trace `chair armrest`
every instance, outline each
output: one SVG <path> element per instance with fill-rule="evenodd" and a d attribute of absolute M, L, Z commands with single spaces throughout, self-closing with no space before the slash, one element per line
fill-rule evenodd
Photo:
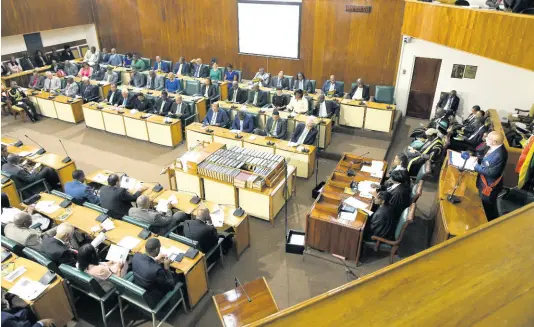
<path fill-rule="evenodd" d="M 23 187 L 18 190 L 20 192 L 25 191 L 25 190 L 34 186 L 40 183 L 44 183 L 46 189 L 49 190 L 45 178 L 41 178 L 43 179 L 40 179 Z"/>
<path fill-rule="evenodd" d="M 133 273 L 134 272 L 130 271 L 123 277 L 125 280 L 129 280 L 127 281 L 133 282 L 133 277 L 134 279 Z"/>
<path fill-rule="evenodd" d="M 195 113 L 190 116 L 186 118 L 184 118 L 184 122 L 186 126 L 188 125 L 188 121 L 191 119 L 194 119 L 198 114 L 199 113 Z"/>
<path fill-rule="evenodd" d="M 372 236 L 371 239 L 377 241 L 376 246 L 377 249 L 380 243 L 380 242 L 393 246 L 398 244 L 398 242 L 388 240 L 381 237 L 376 236 Z"/>
<path fill-rule="evenodd" d="M 519 112 L 527 112 L 528 114 L 529 110 L 521 109 L 515 108 L 517 109 L 513 109 L 519 114 Z"/>
<path fill-rule="evenodd" d="M 42 224 L 38 222 L 39 223 L 36 223 L 30 226 L 29 228 L 32 229 L 37 229 L 41 227 L 42 225 Z"/>

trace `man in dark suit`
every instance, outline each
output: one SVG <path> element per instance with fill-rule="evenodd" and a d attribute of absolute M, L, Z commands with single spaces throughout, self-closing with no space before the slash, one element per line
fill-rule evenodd
<path fill-rule="evenodd" d="M 100 189 L 100 196 L 101 206 L 109 211 L 108 213 L 111 217 L 119 219 L 128 214 L 129 209 L 132 207 L 132 203 L 148 188 L 143 184 L 134 194 L 130 194 L 126 189 L 120 187 L 119 178 L 116 174 L 112 174 L 107 178 L 108 185 L 104 186 Z"/>
<path fill-rule="evenodd" d="M 178 94 L 177 96 L 176 94 L 175 100 L 172 104 L 171 108 L 169 112 L 169 116 L 175 117 L 178 118 L 186 118 L 190 116 L 191 114 L 191 109 L 188 103 L 183 102 L 182 96 Z"/>
<path fill-rule="evenodd" d="M 161 92 L 161 96 L 156 99 L 153 110 L 153 113 L 159 115 L 164 116 L 168 114 L 170 110 L 172 105 L 172 101 L 168 98 L 168 92 L 164 90 Z"/>
<path fill-rule="evenodd" d="M 146 83 L 147 77 L 146 75 L 140 72 L 135 68 L 133 68 L 131 73 L 130 74 L 131 78 L 130 81 L 130 85 L 137 88 L 141 88 L 145 87 Z"/>
<path fill-rule="evenodd" d="M 325 100 L 325 96 L 326 95 L 322 94 L 318 96 L 318 101 L 315 106 L 313 113 L 308 113 L 309 115 L 312 114 L 318 117 L 323 118 L 330 118 L 334 113 L 335 115 L 336 111 L 339 107 L 337 103 L 333 101 L 327 101 Z"/>
<path fill-rule="evenodd" d="M 234 103 L 244 104 L 247 100 L 247 91 L 239 88 L 239 85 L 237 81 L 233 81 L 232 83 L 232 87 L 230 88 L 229 93 L 228 100 Z"/>
<path fill-rule="evenodd" d="M 477 117 L 475 122 L 470 125 L 470 129 L 468 129 L 473 131 L 469 134 L 460 135 L 453 138 L 451 140 L 450 148 L 457 151 L 469 150 L 474 151 L 477 146 L 482 142 L 483 135 L 487 131 L 487 127 L 484 123 L 485 119 L 479 111 L 479 116 Z"/>
<path fill-rule="evenodd" d="M 277 76 L 272 78 L 271 81 L 271 87 L 276 88 L 280 87 L 281 88 L 284 90 L 289 90 L 289 81 L 288 79 L 284 77 L 284 72 L 282 71 L 280 71 Z"/>
<path fill-rule="evenodd" d="M 203 125 L 209 125 L 214 126 L 225 127 L 227 126 L 229 122 L 229 118 L 225 110 L 221 110 L 218 103 L 213 103 L 211 107 L 203 121 Z"/>
<path fill-rule="evenodd" d="M 208 208 L 204 208 L 199 210 L 196 219 L 192 220 L 187 220 L 184 222 L 183 235 L 190 239 L 198 242 L 198 248 L 201 252 L 206 253 L 215 246 L 218 242 L 218 236 L 216 228 L 212 224 Z"/>
<path fill-rule="evenodd" d="M 44 238 L 42 241 L 42 251 L 47 257 L 58 265 L 63 264 L 74 266 L 77 261 L 77 252 L 71 244 L 74 234 L 74 229 L 72 225 L 68 223 L 62 223 L 57 228 L 55 237 Z"/>
<path fill-rule="evenodd" d="M 212 84 L 211 78 L 207 78 L 203 84 L 201 86 L 201 95 L 207 98 L 208 99 L 207 103 L 208 105 L 217 101 L 219 94 L 216 86 Z"/>
<path fill-rule="evenodd" d="M 305 123 L 300 123 L 296 126 L 293 134 L 291 138 L 291 142 L 299 144 L 314 145 L 316 141 L 316 137 L 318 132 L 314 125 L 314 118 L 308 117 Z"/>
<path fill-rule="evenodd" d="M 336 83 L 335 75 L 331 75 L 329 80 L 325 82 L 322 88 L 323 93 L 326 95 L 332 95 L 336 97 L 340 97 L 343 96 L 344 92 L 342 87 L 341 84 Z"/>
<path fill-rule="evenodd" d="M 116 84 L 111 84 L 110 89 L 106 97 L 106 102 L 110 104 L 115 106 L 119 105 L 121 100 L 121 96 Z"/>
<path fill-rule="evenodd" d="M 22 188 L 36 181 L 44 178 L 48 184 L 52 187 L 56 187 L 59 182 L 59 178 L 56 172 L 52 168 L 48 167 L 44 167 L 39 171 L 33 170 L 29 171 L 24 167 L 20 166 L 21 161 L 20 157 L 14 154 L 9 154 L 7 157 L 7 162 L 1 166 L 2 170 L 8 173 L 16 178 L 16 183 L 17 188 Z M 40 192 L 45 190 L 38 188 L 33 189 L 28 191 L 32 195 Z"/>
<path fill-rule="evenodd" d="M 442 97 L 440 99 L 437 104 L 436 109 L 442 109 L 450 114 L 456 114 L 459 105 L 459 101 L 460 101 L 456 91 L 452 90 L 449 94 Z"/>
<path fill-rule="evenodd" d="M 135 96 L 130 96 L 129 93 L 128 89 L 125 87 L 121 89 L 121 96 L 118 103 L 119 107 L 125 108 L 128 109 L 133 109 L 134 106 Z"/>
<path fill-rule="evenodd" d="M 467 118 L 463 120 L 463 125 L 466 126 L 472 123 L 476 120 L 475 117 L 476 117 L 478 112 L 482 110 L 481 109 L 480 106 L 476 105 L 472 107 L 471 112 Z"/>
<path fill-rule="evenodd" d="M 248 96 L 247 104 L 250 104 L 256 106 L 260 108 L 266 105 L 267 103 L 267 95 L 265 92 L 261 91 L 258 84 L 255 84 L 252 89 Z"/>
<path fill-rule="evenodd" d="M 207 78 L 209 75 L 209 68 L 206 66 L 202 64 L 202 59 L 198 58 L 193 60 L 192 59 L 191 72 L 191 76 L 199 78 Z"/>
<path fill-rule="evenodd" d="M 238 130 L 242 132 L 251 133 L 253 132 L 254 128 L 254 123 L 252 117 L 248 116 L 245 111 L 240 110 L 236 116 L 235 116 L 231 129 L 234 130 Z"/>
<path fill-rule="evenodd" d="M 316 91 L 313 88 L 312 84 L 309 80 L 305 78 L 304 74 L 301 72 L 299 72 L 294 82 L 293 83 L 292 90 L 296 91 L 296 90 L 300 89 L 307 93 L 313 93 Z"/>
<path fill-rule="evenodd" d="M 72 173 L 73 181 L 65 183 L 65 193 L 71 196 L 79 203 L 87 202 L 95 204 L 99 204 L 100 200 L 93 189 L 85 183 L 85 173 L 81 170 L 76 170 Z"/>
<path fill-rule="evenodd" d="M 37 321 L 28 313 L 30 312 L 28 308 L 21 308 L 16 311 L 1 311 L 1 325 L 5 327 L 51 327 L 56 326 L 54 319 L 42 319 Z M 35 323 L 31 323 L 35 321 Z"/>
<path fill-rule="evenodd" d="M 498 218 L 499 214 L 496 206 L 497 196 L 503 188 L 503 173 L 507 163 L 508 155 L 506 148 L 503 144 L 504 140 L 504 134 L 494 131 L 489 133 L 486 139 L 486 143 L 488 149 L 484 156 L 480 158 L 478 163 L 474 169 L 478 174 L 476 182 L 486 215 L 489 221 Z"/>
<path fill-rule="evenodd" d="M 284 139 L 287 132 L 287 123 L 285 119 L 281 119 L 279 115 L 279 111 L 275 108 L 272 113 L 271 117 L 269 117 L 265 126 L 264 130 L 257 128 L 254 130 L 254 134 L 258 135 L 271 137 L 279 139 Z"/>
<path fill-rule="evenodd" d="M 135 109 L 141 112 L 151 112 L 153 109 L 153 104 L 151 99 L 146 98 L 144 94 L 140 92 L 136 94 L 136 98 L 134 102 L 134 109 Z"/>
<path fill-rule="evenodd" d="M 178 61 L 178 62 L 175 63 L 173 71 L 176 75 L 190 75 L 191 72 L 190 65 L 188 62 L 186 62 L 184 57 L 180 57 Z"/>
<path fill-rule="evenodd" d="M 100 96 L 99 95 L 99 89 L 97 86 L 90 84 L 90 81 L 88 77 L 83 77 L 82 79 L 82 83 L 80 87 L 80 94 L 82 97 L 84 103 L 85 103 L 93 101 L 99 101 Z"/>
<path fill-rule="evenodd" d="M 168 73 L 170 70 L 169 64 L 161 59 L 160 56 L 156 56 L 153 69 L 155 71 L 160 71 L 166 73 Z"/>
<path fill-rule="evenodd" d="M 134 277 L 134 283 L 139 286 L 147 290 L 149 297 L 148 301 L 150 306 L 154 306 L 169 292 L 173 290 L 177 282 L 176 277 L 172 272 L 170 268 L 171 260 L 165 255 L 160 253 L 161 244 L 158 238 L 151 238 L 146 241 L 145 248 L 145 253 L 136 253 L 132 259 L 132 270 Z"/>
<path fill-rule="evenodd" d="M 346 99 L 347 98 L 355 100 L 361 100 L 368 101 L 370 97 L 369 94 L 369 86 L 364 84 L 364 81 L 360 78 L 359 77 L 356 84 L 352 89 L 350 93 L 346 95 Z"/>

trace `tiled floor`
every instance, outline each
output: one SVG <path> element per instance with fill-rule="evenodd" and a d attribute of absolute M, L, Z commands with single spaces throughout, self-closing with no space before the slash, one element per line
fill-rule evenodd
<path fill-rule="evenodd" d="M 268 223 L 257 219 L 251 219 L 251 245 L 237 261 L 232 251 L 226 258 L 224 268 L 217 267 L 210 272 L 209 281 L 210 292 L 205 296 L 192 311 L 186 314 L 180 309 L 168 319 L 169 325 L 180 326 L 221 326 L 212 302 L 211 295 L 233 288 L 234 277 L 238 277 L 242 283 L 264 276 L 267 281 L 280 308 L 286 308 L 341 285 L 347 281 L 344 266 L 307 255 L 303 256 L 285 253 L 284 242 L 284 209 L 276 218 L 274 227 Z M 83 123 L 76 125 L 50 119 L 33 124 L 16 121 L 10 117 L 2 119 L 2 136 L 7 134 L 19 138 L 25 143 L 32 143 L 23 135 L 26 134 L 35 139 L 50 152 L 63 153 L 57 138 L 62 138 L 71 158 L 75 160 L 78 167 L 88 172 L 101 168 L 126 172 L 131 176 L 148 181 L 157 181 L 168 187 L 167 177 L 159 174 L 160 169 L 186 150 L 183 145 L 171 150 L 167 148 L 86 128 Z M 296 196 L 288 202 L 288 228 L 303 230 L 305 226 L 305 215 L 312 203 L 311 191 L 315 184 L 315 177 L 306 180 L 298 179 Z M 364 153 L 368 148 L 372 156 L 383 156 L 389 143 L 385 141 L 334 134 L 332 146 L 329 151 Z M 82 297 L 76 305 L 81 319 L 74 325 L 79 326 L 102 325 L 99 306 L 93 301 Z M 408 135 L 410 130 L 422 121 L 408 118 L 402 121 L 387 159 L 389 163 L 394 155 L 409 143 Z M 358 266 L 354 271 L 359 275 L 364 275 L 388 265 L 388 258 L 382 256 L 377 258 L 373 258 Z M 427 183 L 424 194 L 419 203 L 423 213 L 428 214 L 434 204 L 435 183 Z M 152 324 L 132 308 L 125 313 L 129 326 L 148 326 Z M 336 162 L 324 159 L 319 159 L 319 181 L 325 180 L 335 166 Z M 117 312 L 110 317 L 109 326 L 120 326 L 120 321 Z"/>

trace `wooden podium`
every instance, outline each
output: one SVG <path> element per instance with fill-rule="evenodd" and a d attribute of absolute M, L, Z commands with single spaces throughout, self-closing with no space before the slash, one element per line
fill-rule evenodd
<path fill-rule="evenodd" d="M 224 327 L 232 327 L 243 326 L 266 317 L 279 311 L 278 306 L 264 277 L 263 277 L 242 285 L 243 289 L 239 286 L 224 293 L 213 296 L 213 300 L 219 317 Z M 244 289 L 251 301 L 249 301 L 243 290 Z"/>

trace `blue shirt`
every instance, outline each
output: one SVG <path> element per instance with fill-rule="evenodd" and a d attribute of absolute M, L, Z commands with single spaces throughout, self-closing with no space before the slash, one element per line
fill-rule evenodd
<path fill-rule="evenodd" d="M 125 55 L 124 60 L 124 66 L 131 66 L 132 60 L 127 58 Z"/>
<path fill-rule="evenodd" d="M 225 74 L 225 80 L 230 81 L 230 82 L 234 81 L 235 76 L 239 77 L 238 76 L 238 73 L 235 71 L 230 72 L 226 71 Z"/>
<path fill-rule="evenodd" d="M 175 78 L 174 81 L 166 80 L 165 84 L 165 88 L 166 88 L 168 92 L 174 92 L 181 91 L 182 89 L 181 84 L 179 80 Z"/>
<path fill-rule="evenodd" d="M 115 66 L 120 66 L 122 63 L 122 57 L 118 54 L 114 54 L 110 55 L 108 60 L 107 63 L 108 64 Z"/>
<path fill-rule="evenodd" d="M 95 204 L 99 204 L 100 200 L 99 199 L 94 192 L 88 185 L 81 183 L 76 180 L 65 183 L 65 193 L 82 202 L 86 201 Z"/>

